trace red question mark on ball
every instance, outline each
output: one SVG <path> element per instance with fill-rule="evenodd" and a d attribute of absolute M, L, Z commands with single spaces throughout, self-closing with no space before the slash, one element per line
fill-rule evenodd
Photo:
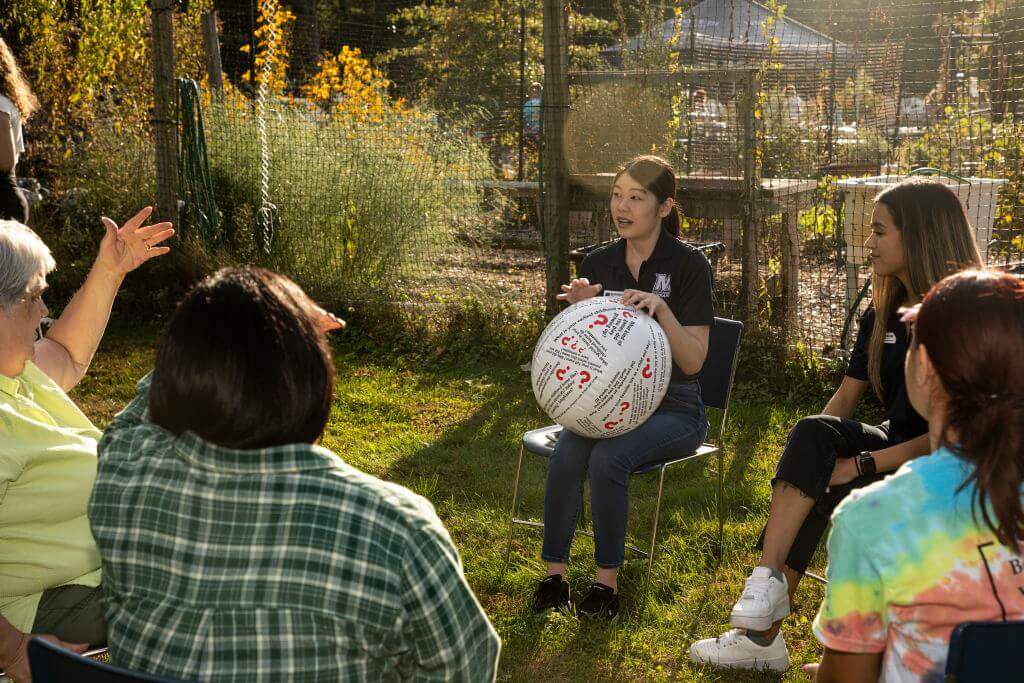
<path fill-rule="evenodd" d="M 591 330 L 596 326 L 602 326 L 607 324 L 609 319 L 606 315 L 602 314 L 598 314 L 594 321 L 588 326 Z"/>
<path fill-rule="evenodd" d="M 642 376 L 646 379 L 651 378 L 653 374 L 650 368 L 650 362 L 651 362 L 649 358 L 646 358 L 646 364 L 642 371 Z"/>
<path fill-rule="evenodd" d="M 591 377 L 590 373 L 583 369 L 580 373 L 580 383 L 579 388 L 582 389 L 585 383 L 590 381 Z"/>
<path fill-rule="evenodd" d="M 630 403 L 626 401 L 622 401 L 620 404 L 620 415 L 630 408 Z"/>
<path fill-rule="evenodd" d="M 570 369 L 572 367 L 567 365 L 565 368 L 558 368 L 555 372 L 556 378 L 560 381 L 564 380 L 566 374 Z"/>
<path fill-rule="evenodd" d="M 610 421 L 605 423 L 604 426 L 606 430 L 611 430 L 615 428 L 616 426 L 622 422 L 622 420 L 618 420 L 620 421 Z"/>

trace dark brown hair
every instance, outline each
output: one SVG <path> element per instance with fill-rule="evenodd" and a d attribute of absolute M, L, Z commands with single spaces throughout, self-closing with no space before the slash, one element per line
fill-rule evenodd
<path fill-rule="evenodd" d="M 917 317 L 914 345 L 924 345 L 948 398 L 941 442 L 973 464 L 972 474 L 964 484 L 976 483 L 976 502 L 986 525 L 994 532 L 1000 543 L 1013 548 L 1024 542 L 1024 511 L 1021 504 L 1021 486 L 1024 481 L 1024 281 L 1008 274 L 994 271 L 970 270 L 944 278 L 926 295 Z"/>
<path fill-rule="evenodd" d="M 660 204 L 665 202 L 668 198 L 676 198 L 676 177 L 673 169 L 669 162 L 660 157 L 652 155 L 641 155 L 634 158 L 620 167 L 613 180 L 613 186 L 623 174 L 627 173 L 649 192 L 655 196 Z M 677 206 L 673 205 L 672 209 L 668 215 L 662 219 L 661 226 L 674 237 L 679 238 L 681 231 L 681 218 Z"/>
<path fill-rule="evenodd" d="M 255 449 L 294 443 L 315 443 L 323 433 L 332 401 L 334 370 L 324 334 L 320 331 L 312 302 L 296 284 L 284 276 L 259 268 L 224 268 L 196 285 L 177 306 L 159 345 L 152 383 L 149 406 L 152 422 L 177 435 L 187 430 L 218 446 L 239 449 Z"/>
<path fill-rule="evenodd" d="M 13 54 L 6 42 L 0 37 L 0 74 L 2 93 L 12 101 L 18 109 L 23 123 L 31 117 L 38 107 L 39 103 L 21 72 Z"/>
<path fill-rule="evenodd" d="M 886 206 L 899 230 L 910 283 L 916 299 L 920 299 L 945 276 L 967 268 L 980 268 L 982 263 L 972 230 L 959 198 L 947 185 L 933 179 L 914 177 L 887 188 L 876 196 L 875 201 Z M 882 353 L 890 317 L 906 300 L 909 294 L 898 277 L 874 275 L 872 283 L 872 303 L 875 309 L 875 320 L 868 346 L 868 372 L 871 385 L 878 397 L 882 398 L 881 369 Z"/>

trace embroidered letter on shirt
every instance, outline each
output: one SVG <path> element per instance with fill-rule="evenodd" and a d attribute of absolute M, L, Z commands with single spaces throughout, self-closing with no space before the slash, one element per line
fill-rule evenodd
<path fill-rule="evenodd" d="M 669 274 L 655 273 L 655 281 L 652 292 L 662 298 L 668 298 L 671 293 L 671 282 Z"/>

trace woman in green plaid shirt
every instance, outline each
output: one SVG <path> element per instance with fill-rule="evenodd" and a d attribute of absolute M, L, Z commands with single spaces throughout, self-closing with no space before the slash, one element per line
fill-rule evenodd
<path fill-rule="evenodd" d="M 137 398 L 109 425 L 100 443 L 100 465 L 88 512 L 104 568 L 104 609 L 109 625 L 109 646 L 114 663 L 156 674 L 203 681 L 262 681 L 393 680 L 492 681 L 495 676 L 501 642 L 463 576 L 459 555 L 430 502 L 406 489 L 360 472 L 318 444 L 333 400 L 333 367 L 324 332 L 343 324 L 319 310 L 291 280 L 261 269 L 224 269 L 201 283 L 180 303 L 161 342 L 154 371 L 139 382 Z"/>

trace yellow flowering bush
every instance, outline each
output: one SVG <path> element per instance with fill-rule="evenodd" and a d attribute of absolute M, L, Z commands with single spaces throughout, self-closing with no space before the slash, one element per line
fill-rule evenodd
<path fill-rule="evenodd" d="M 391 83 L 380 70 L 375 68 L 363 57 L 359 49 L 344 46 L 336 56 L 325 55 L 318 71 L 313 77 L 311 82 L 301 87 L 300 91 L 303 96 L 329 112 L 352 116 L 358 121 L 368 120 L 379 123 L 385 113 L 402 114 L 409 113 L 404 100 L 390 101 L 387 92 Z"/>

